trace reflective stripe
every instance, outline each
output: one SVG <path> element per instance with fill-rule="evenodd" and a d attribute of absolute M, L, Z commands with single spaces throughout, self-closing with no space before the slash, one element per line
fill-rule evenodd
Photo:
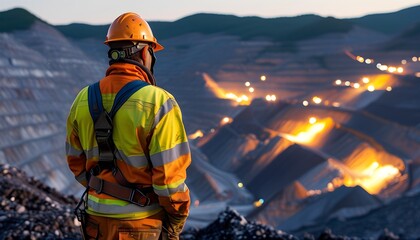
<path fill-rule="evenodd" d="M 140 155 L 126 156 L 122 150 L 118 150 L 117 153 L 117 159 L 122 159 L 123 161 L 131 166 L 139 168 L 140 167 L 144 167 L 148 165 L 148 161 L 145 155 Z M 89 159 L 96 157 L 99 157 L 99 151 L 98 147 L 94 147 L 93 149 L 86 150 L 86 158 Z"/>
<path fill-rule="evenodd" d="M 130 165 L 130 166 L 138 168 L 147 166 L 148 165 L 148 161 L 146 156 L 142 155 L 137 155 L 129 156 L 127 157 L 122 150 L 118 150 L 117 153 L 117 158 L 124 160 L 124 162 Z"/>
<path fill-rule="evenodd" d="M 166 185 L 157 185 L 153 184 L 154 192 L 160 196 L 163 196 L 168 197 L 173 194 L 177 192 L 186 192 L 188 188 L 184 181 L 186 180 L 183 180 L 179 181 L 179 182 Z"/>
<path fill-rule="evenodd" d="M 92 195 L 88 195 L 88 209 L 96 213 L 101 214 L 125 214 L 139 216 L 143 215 L 144 216 L 149 216 L 161 210 L 160 204 L 156 203 L 145 207 L 141 207 L 121 200 L 113 199 L 101 199 Z"/>
<path fill-rule="evenodd" d="M 152 128 L 153 130 L 156 126 L 165 115 L 173 109 L 174 105 L 171 98 L 169 98 L 160 108 L 157 113 L 155 117 L 154 122 Z"/>
<path fill-rule="evenodd" d="M 91 149 L 85 151 L 86 155 L 86 158 L 89 159 L 93 158 L 94 157 L 98 157 L 99 155 L 99 151 L 98 147 L 95 147 Z"/>
<path fill-rule="evenodd" d="M 78 182 L 83 183 L 83 182 L 87 182 L 87 180 L 86 171 L 83 172 L 76 177 L 75 178 Z"/>
<path fill-rule="evenodd" d="M 183 142 L 170 149 L 151 155 L 151 160 L 154 168 L 155 167 L 162 166 L 177 159 L 181 156 L 190 153 L 190 150 L 188 142 Z"/>
<path fill-rule="evenodd" d="M 70 144 L 67 142 L 66 143 L 66 155 L 69 156 L 75 156 L 79 157 L 83 152 L 83 150 L 80 150 L 75 148 Z"/>

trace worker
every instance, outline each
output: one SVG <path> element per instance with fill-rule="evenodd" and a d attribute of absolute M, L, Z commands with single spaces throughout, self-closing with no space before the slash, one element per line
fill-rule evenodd
<path fill-rule="evenodd" d="M 98 82 L 96 93 L 93 85 L 85 87 L 79 92 L 72 105 L 67 120 L 66 154 L 69 167 L 78 182 L 87 188 L 77 209 L 78 217 L 82 223 L 83 238 L 88 239 L 178 239 L 188 216 L 190 203 L 189 189 L 186 184 L 186 170 L 191 162 L 191 155 L 179 105 L 171 94 L 157 86 L 153 73 L 155 61 L 155 52 L 162 50 L 163 46 L 156 40 L 148 23 L 137 14 L 128 12 L 121 15 L 110 25 L 105 42 L 108 47 L 109 67 L 106 71 L 106 76 Z M 129 97 L 124 89 L 133 82 L 140 82 L 143 86 L 131 92 Z M 118 95 L 126 97 L 125 101 L 115 113 L 111 116 Z M 105 123 L 108 127 L 105 132 L 100 129 Z M 95 119 L 95 113 L 101 117 Z M 98 103 L 91 99 L 99 99 Z"/>

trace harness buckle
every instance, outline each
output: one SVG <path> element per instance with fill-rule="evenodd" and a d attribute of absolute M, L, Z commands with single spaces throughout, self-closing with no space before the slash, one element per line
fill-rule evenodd
<path fill-rule="evenodd" d="M 98 194 L 102 193 L 104 182 L 104 180 L 99 178 L 98 179 L 100 183 L 99 185 L 99 189 L 95 189 L 95 192 Z"/>
<path fill-rule="evenodd" d="M 141 207 L 144 207 L 150 205 L 151 199 L 148 197 L 142 192 L 138 189 L 133 189 L 131 192 L 129 199 L 129 201 Z M 134 199 L 137 192 L 141 196 L 136 200 Z M 143 204 L 141 200 L 141 199 L 145 198 L 145 203 Z"/>

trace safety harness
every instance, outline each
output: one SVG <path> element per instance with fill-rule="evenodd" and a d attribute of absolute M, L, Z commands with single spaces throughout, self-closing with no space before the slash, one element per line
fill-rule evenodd
<path fill-rule="evenodd" d="M 88 186 L 93 189 L 98 193 L 103 193 L 139 206 L 144 207 L 158 202 L 158 197 L 154 192 L 152 187 L 142 187 L 129 182 L 123 175 L 117 165 L 116 150 L 112 135 L 113 129 L 113 119 L 116 113 L 125 102 L 136 92 L 143 87 L 149 84 L 139 80 L 128 82 L 117 94 L 112 107 L 109 113 L 103 108 L 102 97 L 99 86 L 99 81 L 89 86 L 88 91 L 89 110 L 94 123 L 95 136 L 97 141 L 99 152 L 99 162 L 90 170 Z M 106 169 L 111 171 L 118 184 L 106 181 L 96 176 Z M 149 153 L 146 152 L 146 156 L 150 163 Z"/>

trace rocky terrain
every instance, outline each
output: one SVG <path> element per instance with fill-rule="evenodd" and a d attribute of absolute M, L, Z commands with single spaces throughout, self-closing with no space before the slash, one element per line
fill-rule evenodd
<path fill-rule="evenodd" d="M 14 167 L 7 165 L 0 165 L 0 239 L 80 239 L 81 237 L 77 221 L 74 216 L 73 211 L 77 201 L 73 196 L 64 196 L 56 190 L 29 176 L 24 172 Z"/>

